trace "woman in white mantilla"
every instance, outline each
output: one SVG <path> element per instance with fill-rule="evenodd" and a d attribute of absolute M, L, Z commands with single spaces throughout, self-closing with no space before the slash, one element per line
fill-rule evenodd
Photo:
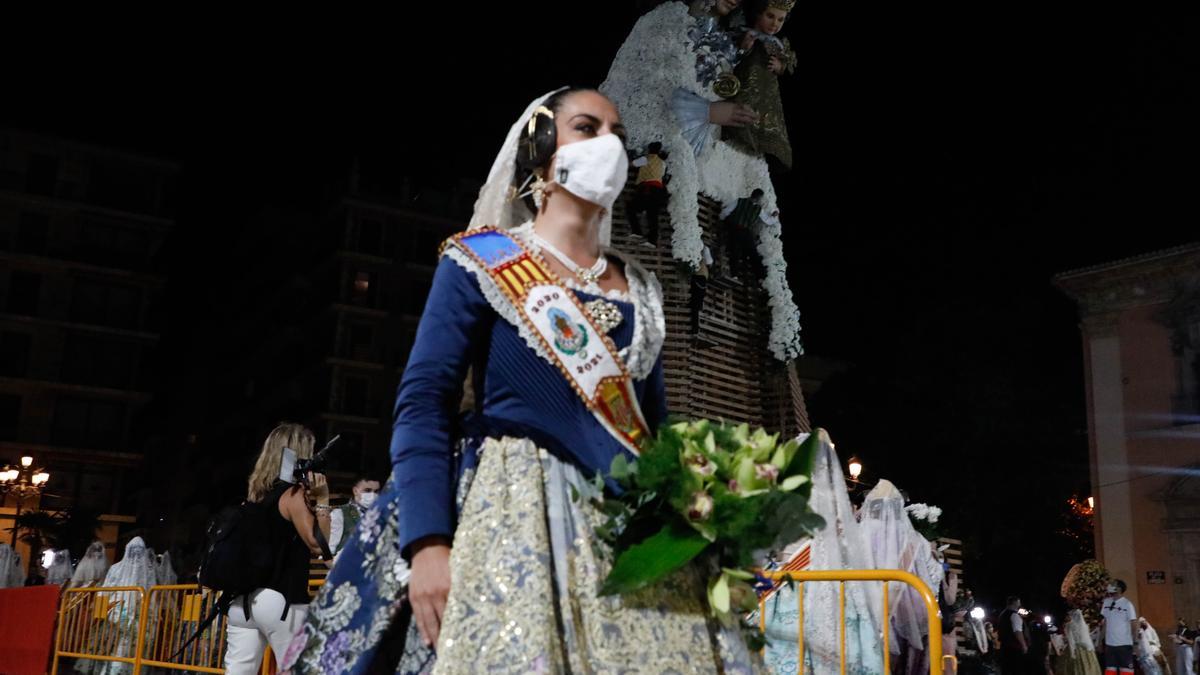
<path fill-rule="evenodd" d="M 392 446 L 393 476 L 339 557 L 284 663 L 303 673 L 363 673 L 379 667 L 380 646 L 400 611 L 402 558 L 412 561 L 408 590 L 413 622 L 398 672 L 751 672 L 753 660 L 737 632 L 717 626 L 708 615 L 702 578 L 689 570 L 633 597 L 599 597 L 598 591 L 610 565 L 593 531 L 605 518 L 590 498 L 601 496 L 591 478 L 607 472 L 615 456 L 632 457 L 638 439 L 652 432 L 667 415 L 660 353 L 664 335 L 661 291 L 655 278 L 631 260 L 608 248 L 612 206 L 627 179 L 628 165 L 617 107 L 595 90 L 557 90 L 532 102 L 510 130 L 478 199 L 469 230 L 446 243 L 398 394 Z M 463 421 L 457 419 L 460 391 L 469 371 L 476 405 Z M 437 645 L 435 659 L 425 645 Z"/>
<path fill-rule="evenodd" d="M 882 480 L 866 495 L 860 514 L 860 520 L 868 540 L 872 556 L 871 569 L 897 569 L 909 572 L 923 581 L 937 595 L 943 581 L 944 571 L 941 563 L 935 558 L 932 544 L 914 529 L 905 508 L 905 497 L 890 481 Z M 889 622 L 890 630 L 889 648 L 893 657 L 902 656 L 906 658 L 901 671 L 914 675 L 929 671 L 924 641 L 928 635 L 928 620 L 924 602 L 915 589 L 901 582 L 889 582 Z"/>
<path fill-rule="evenodd" d="M 811 539 L 803 540 L 789 550 L 808 545 L 808 570 L 869 569 L 872 557 L 865 533 L 856 519 L 836 450 L 821 430 L 821 446 L 814 460 L 810 506 L 826 523 Z M 881 592 L 878 584 L 851 583 L 846 586 L 846 673 L 853 675 L 881 675 L 883 663 L 881 639 Z M 805 583 L 805 672 L 815 675 L 835 675 L 841 672 L 838 586 L 834 583 Z M 793 675 L 801 672 L 797 639 L 799 613 L 795 588 L 784 585 L 766 601 L 766 663 L 771 672 L 780 675 Z"/>
<path fill-rule="evenodd" d="M 65 549 L 51 550 L 51 563 L 46 572 L 46 584 L 64 586 L 71 580 L 74 570 L 71 562 L 69 550 Z"/>
<path fill-rule="evenodd" d="M 0 588 L 13 588 L 23 586 L 26 577 L 20 555 L 9 543 L 0 543 Z"/>
<path fill-rule="evenodd" d="M 109 567 L 104 544 L 100 541 L 93 541 L 88 547 L 75 569 L 70 582 L 70 587 L 75 588 L 93 586 L 99 584 L 104 580 Z"/>
<path fill-rule="evenodd" d="M 156 584 L 155 565 L 148 548 L 141 537 L 135 537 L 127 543 L 122 559 L 110 567 L 101 586 L 106 587 L 139 587 L 147 590 Z M 115 591 L 102 594 L 106 599 L 108 607 L 107 620 L 116 624 L 121 638 L 115 647 L 114 655 L 131 656 L 135 647 L 134 638 L 136 634 L 141 610 L 142 594 L 136 591 Z M 124 663 L 87 661 L 76 666 L 77 670 L 105 675 L 125 675 L 132 672 L 132 665 Z M 147 635 L 152 635 L 154 628 L 149 623 L 146 628 Z"/>

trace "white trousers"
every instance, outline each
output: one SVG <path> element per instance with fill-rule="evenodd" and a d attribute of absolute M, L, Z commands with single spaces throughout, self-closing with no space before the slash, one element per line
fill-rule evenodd
<path fill-rule="evenodd" d="M 1194 671 L 1193 664 L 1193 647 L 1181 644 L 1176 646 L 1176 671 L 1177 675 L 1193 675 Z"/>
<path fill-rule="evenodd" d="M 280 619 L 286 603 L 282 593 L 269 589 L 258 589 L 250 595 L 251 618 L 246 618 L 241 597 L 235 599 L 228 612 L 226 650 L 224 665 L 226 675 L 255 675 L 259 671 L 266 644 L 270 645 L 278 667 L 294 634 L 302 627 L 308 608 L 307 604 L 290 606 L 286 619 Z"/>

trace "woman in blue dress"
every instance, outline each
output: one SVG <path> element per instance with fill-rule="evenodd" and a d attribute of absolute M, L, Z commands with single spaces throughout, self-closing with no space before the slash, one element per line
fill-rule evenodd
<path fill-rule="evenodd" d="M 297 673 L 378 673 L 381 644 L 392 642 L 408 563 L 412 623 L 399 672 L 593 672 L 720 673 L 751 672 L 753 661 L 737 631 L 723 628 L 708 616 L 702 577 L 690 569 L 651 589 L 630 596 L 600 597 L 597 592 L 612 562 L 593 529 L 605 520 L 595 502 L 617 486 L 593 482 L 619 454 L 629 456 L 666 416 L 661 350 L 664 334 L 661 290 L 654 276 L 608 247 L 612 207 L 628 176 L 622 126 L 615 105 L 593 89 L 563 89 L 534 100 L 511 129 L 476 204 L 469 230 L 446 243 L 397 397 L 392 445 L 393 474 L 381 497 L 358 524 L 285 660 Z M 465 416 L 458 415 L 464 381 L 474 392 L 475 405 Z"/>

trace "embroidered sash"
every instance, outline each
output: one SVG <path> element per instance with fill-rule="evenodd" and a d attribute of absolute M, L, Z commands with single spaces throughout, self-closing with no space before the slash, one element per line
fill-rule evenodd
<path fill-rule="evenodd" d="M 798 572 L 807 570 L 811 563 L 811 552 L 812 542 L 805 543 L 798 551 L 796 551 L 789 560 L 777 568 L 768 570 L 772 572 Z M 764 602 L 775 594 L 785 585 L 784 582 L 773 582 L 768 588 L 760 591 L 760 601 Z"/>
<path fill-rule="evenodd" d="M 541 342 L 550 359 L 602 426 L 629 451 L 639 455 L 639 443 L 650 434 L 632 386 L 632 379 L 610 338 L 598 329 L 593 318 L 576 296 L 553 275 L 539 256 L 531 254 L 519 240 L 497 229 L 488 227 L 457 234 L 446 242 L 464 253 L 484 270 Z"/>

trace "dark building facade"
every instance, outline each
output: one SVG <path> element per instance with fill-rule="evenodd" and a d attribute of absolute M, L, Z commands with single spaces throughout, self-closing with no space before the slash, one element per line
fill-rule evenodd
<path fill-rule="evenodd" d="M 226 278 L 212 294 L 213 316 L 210 338 L 197 345 L 195 357 L 208 365 L 194 386 L 206 392 L 203 415 L 189 422 L 195 434 L 182 431 L 176 475 L 204 475 L 203 486 L 185 486 L 174 498 L 171 540 L 189 549 L 198 544 L 212 510 L 243 497 L 247 477 L 267 432 L 281 420 L 304 423 L 316 433 L 319 445 L 337 434 L 343 438 L 334 455 L 330 477 L 335 496 L 347 494 L 354 475 L 367 474 L 385 481 L 391 469 L 388 454 L 394 396 L 432 280 L 441 241 L 462 228 L 475 195 L 474 185 L 455 191 L 418 191 L 401 180 L 386 188 L 374 187 L 357 170 L 316 209 L 268 208 L 251 218 L 232 245 Z"/>
<path fill-rule="evenodd" d="M 39 507 L 49 509 L 77 506 L 101 513 L 118 513 L 128 506 L 121 503 L 122 484 L 136 476 L 142 461 L 157 373 L 156 364 L 165 279 L 160 268 L 161 248 L 174 226 L 171 199 L 179 167 L 171 162 L 13 130 L 0 130 L 0 465 L 30 454 L 52 474 Z"/>

